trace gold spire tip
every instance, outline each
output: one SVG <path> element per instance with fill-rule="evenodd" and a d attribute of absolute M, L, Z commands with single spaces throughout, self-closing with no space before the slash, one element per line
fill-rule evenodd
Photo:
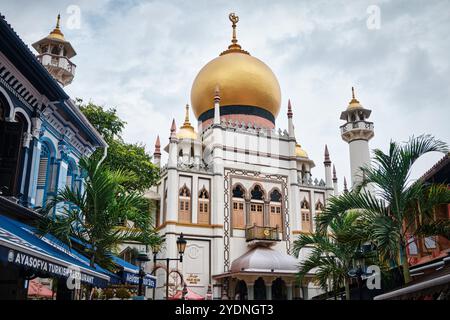
<path fill-rule="evenodd" d="M 60 27 L 60 14 L 58 14 L 57 17 L 56 29 L 59 29 Z"/>
<path fill-rule="evenodd" d="M 238 16 L 233 12 L 231 13 L 230 13 L 228 17 L 232 24 L 232 38 L 231 42 L 233 42 L 228 46 L 228 50 L 225 51 L 220 54 L 222 55 L 227 53 L 236 52 L 248 54 L 248 52 L 242 49 L 238 42 L 236 34 L 236 28 L 237 24 L 239 21 L 239 16 Z"/>
<path fill-rule="evenodd" d="M 184 125 L 190 125 L 189 114 L 189 104 L 186 104 L 185 109 L 186 110 L 185 113 L 185 120 Z"/>

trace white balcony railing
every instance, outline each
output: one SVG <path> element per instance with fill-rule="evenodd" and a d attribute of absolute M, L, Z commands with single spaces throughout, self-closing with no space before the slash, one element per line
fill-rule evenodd
<path fill-rule="evenodd" d="M 45 66 L 48 66 L 60 68 L 66 71 L 74 76 L 75 74 L 76 65 L 70 61 L 67 57 L 57 55 L 46 53 L 42 54 L 37 56 L 37 57 L 40 62 Z"/>

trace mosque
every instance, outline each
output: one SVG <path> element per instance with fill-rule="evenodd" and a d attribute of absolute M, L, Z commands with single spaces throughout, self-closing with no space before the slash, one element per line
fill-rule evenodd
<path fill-rule="evenodd" d="M 172 273 L 181 275 L 189 290 L 204 296 L 209 294 L 213 299 L 308 299 L 320 293 L 320 289 L 310 280 L 298 285 L 295 280 L 298 264 L 308 252 L 301 252 L 298 259 L 292 256 L 292 244 L 298 234 L 314 232 L 314 217 L 320 213 L 331 196 L 339 194 L 336 172 L 326 145 L 324 149 L 324 179 L 313 174 L 314 162 L 296 138 L 293 122 L 293 107 L 289 101 L 286 109 L 288 122 L 286 130 L 276 129 L 276 119 L 281 110 L 281 90 L 276 76 L 266 64 L 243 49 L 237 40 L 236 29 L 239 18 L 233 13 L 228 16 L 232 24 L 232 39 L 229 47 L 202 68 L 194 80 L 191 91 L 191 108 L 198 122 L 197 129 L 191 124 L 189 106 L 186 106 L 186 117 L 178 129 L 174 119 L 171 126 L 169 141 L 162 147 L 158 136 L 155 143 L 154 162 L 160 169 L 160 182 L 150 191 L 157 204 L 155 219 L 159 233 L 165 238 L 165 246 L 157 256 L 164 258 L 177 257 L 176 240 L 182 232 L 188 244 L 182 262 L 172 261 L 169 268 Z M 373 123 L 368 121 L 371 111 L 361 105 L 352 89 L 352 99 L 339 118 L 345 122 L 340 128 L 343 140 L 350 145 L 351 187 L 360 181 L 358 168 L 369 161 L 369 141 L 374 135 Z M 155 265 L 158 282 L 155 299 L 165 298 L 165 271 Z M 168 154 L 167 164 L 161 164 L 162 150 Z"/>

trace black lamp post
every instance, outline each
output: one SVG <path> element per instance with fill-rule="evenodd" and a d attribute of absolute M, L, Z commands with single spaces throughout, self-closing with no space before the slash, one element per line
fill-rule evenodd
<path fill-rule="evenodd" d="M 139 262 L 139 279 L 138 296 L 142 296 L 144 295 L 143 290 L 143 280 L 145 276 L 144 266 L 146 262 L 150 261 L 146 253 L 139 253 L 137 259 Z"/>
<path fill-rule="evenodd" d="M 182 262 L 184 253 L 187 243 L 183 235 L 183 233 L 182 232 L 176 242 L 179 255 L 179 257 L 177 258 L 161 258 L 161 259 L 156 256 L 159 250 L 158 251 L 154 251 L 154 262 L 161 261 L 165 261 L 166 263 L 166 300 L 168 300 L 169 296 L 168 290 L 169 288 L 169 265 L 170 261 L 177 261 Z"/>
<path fill-rule="evenodd" d="M 153 268 L 152 275 L 156 276 L 156 267 L 157 255 L 159 252 L 161 248 L 161 247 L 160 243 L 156 243 L 151 246 L 153 254 L 153 258 L 154 264 Z M 154 286 L 153 289 L 153 300 L 156 300 L 156 286 Z"/>

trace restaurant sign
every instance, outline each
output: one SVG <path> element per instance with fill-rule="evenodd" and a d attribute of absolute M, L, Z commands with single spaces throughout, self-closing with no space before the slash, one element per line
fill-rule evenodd
<path fill-rule="evenodd" d="M 8 253 L 8 262 L 18 265 L 34 269 L 42 272 L 49 273 L 54 275 L 72 279 L 72 280 L 79 281 L 90 284 L 94 285 L 94 277 L 80 272 L 79 267 L 74 265 L 68 267 L 55 264 L 49 261 L 38 258 L 18 251 L 10 250 Z"/>

